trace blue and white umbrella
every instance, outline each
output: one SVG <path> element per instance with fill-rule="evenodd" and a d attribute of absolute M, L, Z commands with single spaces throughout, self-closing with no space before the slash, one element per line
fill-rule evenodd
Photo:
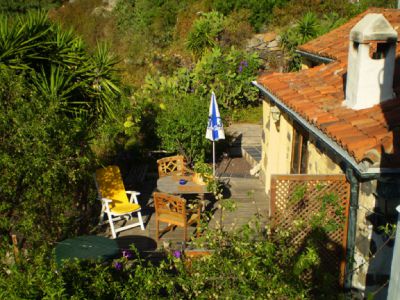
<path fill-rule="evenodd" d="M 206 134 L 206 138 L 212 141 L 213 143 L 213 174 L 215 177 L 215 141 L 217 141 L 221 139 L 225 139 L 225 136 L 223 126 L 218 107 L 215 94 L 212 92 L 211 100 L 209 110 L 209 117 L 207 129 Z"/>

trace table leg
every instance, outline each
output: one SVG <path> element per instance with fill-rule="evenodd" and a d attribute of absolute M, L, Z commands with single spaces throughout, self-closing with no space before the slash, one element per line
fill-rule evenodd
<path fill-rule="evenodd" d="M 200 193 L 202 194 L 199 194 L 199 202 L 201 206 L 201 212 L 204 212 L 205 210 L 205 202 L 204 197 L 205 197 L 204 193 Z"/>

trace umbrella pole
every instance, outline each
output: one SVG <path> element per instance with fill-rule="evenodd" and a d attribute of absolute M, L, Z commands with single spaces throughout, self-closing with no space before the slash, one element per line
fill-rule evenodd
<path fill-rule="evenodd" d="M 215 141 L 213 141 L 213 176 L 215 179 Z"/>

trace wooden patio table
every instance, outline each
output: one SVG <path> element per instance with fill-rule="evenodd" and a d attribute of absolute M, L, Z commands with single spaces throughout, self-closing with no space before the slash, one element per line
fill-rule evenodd
<path fill-rule="evenodd" d="M 161 192 L 163 192 L 175 195 L 194 194 L 199 194 L 200 200 L 204 200 L 204 195 L 208 192 L 206 184 L 199 184 L 193 181 L 195 175 L 180 175 L 174 174 L 169 176 L 160 177 L 157 181 L 157 189 Z M 187 180 L 185 184 L 180 184 L 181 179 Z"/>

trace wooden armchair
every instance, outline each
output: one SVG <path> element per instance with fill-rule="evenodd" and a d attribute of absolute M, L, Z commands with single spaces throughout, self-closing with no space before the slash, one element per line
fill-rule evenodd
<path fill-rule="evenodd" d="M 159 177 L 163 177 L 169 175 L 175 174 L 179 175 L 183 175 L 185 173 L 192 173 L 192 171 L 186 167 L 184 159 L 185 158 L 181 155 L 177 155 L 175 156 L 167 157 L 157 160 Z"/>
<path fill-rule="evenodd" d="M 164 193 L 154 192 L 153 196 L 155 208 L 156 220 L 156 239 L 158 242 L 161 235 L 177 226 L 184 228 L 184 240 L 187 241 L 187 226 L 197 222 L 196 235 L 199 236 L 200 214 L 201 210 L 200 205 L 196 208 L 190 210 L 186 209 L 186 200 L 180 197 Z M 160 233 L 159 228 L 159 223 L 161 222 L 168 223 L 168 226 L 164 228 Z"/>

